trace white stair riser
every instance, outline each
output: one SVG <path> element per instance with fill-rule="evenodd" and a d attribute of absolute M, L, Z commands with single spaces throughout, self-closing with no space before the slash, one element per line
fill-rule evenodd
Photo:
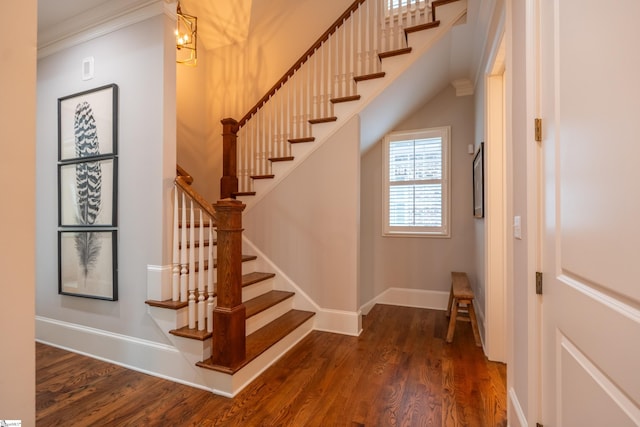
<path fill-rule="evenodd" d="M 245 302 L 249 300 L 259 296 L 273 290 L 273 286 L 274 282 L 273 278 L 266 280 L 244 287 L 242 291 L 242 301 Z"/>
<path fill-rule="evenodd" d="M 286 313 L 292 309 L 293 298 L 291 297 L 253 316 L 247 319 L 246 324 L 246 335 L 249 335 Z"/>

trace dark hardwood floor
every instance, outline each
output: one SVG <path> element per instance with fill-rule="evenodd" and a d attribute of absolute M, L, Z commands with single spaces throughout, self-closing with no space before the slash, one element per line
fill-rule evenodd
<path fill-rule="evenodd" d="M 506 426 L 506 369 L 504 364 L 488 362 L 481 349 L 475 346 L 469 323 L 458 323 L 453 344 L 445 344 L 447 320 L 443 311 L 376 305 L 363 321 L 363 332 L 359 338 L 314 331 L 286 355 L 233 399 L 223 398 L 204 391 L 150 376 L 97 360 L 37 343 L 37 388 L 36 404 L 37 426 L 366 426 Z"/>

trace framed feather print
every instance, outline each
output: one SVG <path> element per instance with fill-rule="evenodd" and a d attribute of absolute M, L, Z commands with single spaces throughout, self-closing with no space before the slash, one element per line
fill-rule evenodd
<path fill-rule="evenodd" d="M 64 97 L 58 99 L 58 120 L 59 162 L 83 158 L 117 154 L 117 126 L 118 85 L 111 84 Z"/>
<path fill-rule="evenodd" d="M 117 290 L 117 269 L 115 260 L 117 259 L 117 230 L 105 230 L 91 229 L 89 230 L 59 230 L 58 235 L 59 273 L 59 294 L 116 301 L 118 297 Z"/>
<path fill-rule="evenodd" d="M 58 255 L 59 294 L 115 301 L 118 297 L 117 284 L 117 187 L 118 183 L 117 126 L 118 85 L 111 84 L 58 99 Z"/>
<path fill-rule="evenodd" d="M 116 207 L 117 195 L 117 157 L 98 160 L 88 160 L 62 164 L 58 165 L 59 227 L 75 227 L 102 226 L 115 227 L 117 223 Z"/>

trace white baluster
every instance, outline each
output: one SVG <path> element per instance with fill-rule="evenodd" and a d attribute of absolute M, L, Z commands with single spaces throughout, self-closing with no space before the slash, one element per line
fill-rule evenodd
<path fill-rule="evenodd" d="M 202 209 L 199 209 L 199 221 L 200 225 L 199 230 L 199 236 L 198 240 L 199 244 L 198 249 L 198 254 L 199 270 L 197 291 L 198 289 L 198 305 L 197 310 L 198 326 L 198 330 L 205 330 L 205 276 L 206 278 L 205 269 L 205 265 L 204 248 L 205 244 L 204 235 L 204 225 Z M 210 269 L 213 266 L 209 266 Z"/>
<path fill-rule="evenodd" d="M 213 228 L 214 226 L 212 218 L 209 218 L 209 236 L 208 259 L 209 269 L 208 267 L 207 286 L 208 295 L 207 306 L 207 332 L 213 332 L 213 319 L 214 297 L 214 283 L 215 279 L 214 272 L 214 251 L 217 245 L 214 245 Z"/>
<path fill-rule="evenodd" d="M 187 208 L 185 194 L 182 192 L 182 203 L 181 207 L 182 213 L 181 219 L 182 223 L 180 245 L 181 245 L 180 254 L 180 262 L 181 266 L 180 277 L 180 302 L 186 302 L 188 295 L 187 291 L 188 287 L 188 279 L 189 273 L 188 264 L 187 227 Z"/>
<path fill-rule="evenodd" d="M 180 248 L 179 219 L 179 199 L 178 194 L 179 190 L 177 186 L 174 189 L 174 200 L 173 223 L 173 237 L 172 274 L 172 301 L 179 301 L 180 295 L 179 296 L 180 274 L 180 253 L 179 246 Z"/>
<path fill-rule="evenodd" d="M 193 330 L 196 326 L 196 308 L 195 285 L 195 243 L 194 245 L 195 236 L 194 205 L 193 200 L 190 199 L 189 207 L 190 215 L 189 240 L 189 272 L 190 270 L 188 285 L 188 289 L 189 293 L 188 298 L 188 327 Z M 200 272 L 203 268 L 203 266 L 199 266 Z"/>

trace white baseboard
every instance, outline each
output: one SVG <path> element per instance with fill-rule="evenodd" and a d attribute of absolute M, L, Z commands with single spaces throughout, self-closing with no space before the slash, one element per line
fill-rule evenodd
<path fill-rule="evenodd" d="M 36 315 L 36 341 L 101 360 L 140 372 L 204 390 L 211 391 L 202 377 L 198 367 L 189 364 L 180 352 L 173 346 L 70 323 L 43 317 Z"/>
<path fill-rule="evenodd" d="M 525 415 L 520 404 L 516 393 L 514 389 L 510 388 L 508 392 L 508 423 L 509 427 L 528 427 L 528 423 Z"/>
<path fill-rule="evenodd" d="M 320 331 L 336 333 L 346 335 L 359 336 L 362 330 L 362 316 L 361 312 L 353 312 L 325 309 L 320 309 L 316 314 L 316 320 L 314 329 Z"/>
<path fill-rule="evenodd" d="M 449 296 L 449 292 L 402 288 L 389 288 L 379 295 L 370 301 L 364 304 L 361 308 L 361 312 L 366 314 L 372 309 L 375 304 L 383 304 L 422 308 L 440 310 L 446 310 Z"/>

